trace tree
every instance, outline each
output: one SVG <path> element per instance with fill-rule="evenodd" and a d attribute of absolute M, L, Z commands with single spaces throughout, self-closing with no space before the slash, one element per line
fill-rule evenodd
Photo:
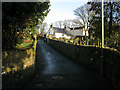
<path fill-rule="evenodd" d="M 113 24 L 116 25 L 114 24 L 119 25 L 116 23 L 118 23 L 120 19 L 119 16 L 120 11 L 119 6 L 120 8 L 120 2 L 104 2 L 104 18 L 106 35 L 110 37 L 110 35 L 112 32 L 114 26 L 113 25 Z M 95 13 L 95 14 L 90 21 L 90 23 L 92 27 L 90 28 L 94 29 L 98 30 L 95 32 L 100 31 L 101 31 L 101 27 L 100 29 L 101 25 L 101 22 L 100 24 L 101 20 L 101 15 L 102 17 L 101 10 L 101 2 L 89 2 L 87 3 L 91 5 L 90 11 L 94 11 Z"/>
<path fill-rule="evenodd" d="M 104 43 L 108 46 L 113 47 L 115 46 L 115 42 L 117 42 L 117 47 L 118 45 L 119 40 L 118 38 L 120 35 L 120 27 L 119 29 L 120 25 L 120 1 L 118 2 L 114 2 L 110 0 L 109 2 L 104 2 L 104 20 L 105 36 L 105 42 L 107 43 Z M 101 7 L 101 2 L 88 2 L 89 5 L 91 5 L 91 8 L 88 10 L 96 12 L 95 13 L 95 14 L 90 21 L 90 26 L 91 24 L 90 30 L 95 32 L 95 37 L 100 38 L 101 40 L 101 35 L 102 27 L 101 29 L 102 25 L 101 27 L 102 22 L 101 20 L 102 16 Z"/>
<path fill-rule="evenodd" d="M 89 32 L 94 34 L 94 37 L 101 38 L 102 28 L 102 21 L 101 17 L 102 19 L 101 14 L 102 16 L 101 9 L 101 2 L 89 2 L 87 3 L 91 5 L 91 9 L 90 7 L 89 11 L 94 12 L 94 16 L 93 14 L 90 21 L 89 19 L 89 25 L 90 23 L 89 27 L 90 25 L 89 29 Z"/>
<path fill-rule="evenodd" d="M 53 24 L 56 26 L 60 28 L 65 27 L 63 28 L 68 27 L 72 27 L 74 23 L 74 25 L 76 25 L 78 24 L 73 21 L 75 20 L 69 19 L 62 21 L 57 21 Z"/>
<path fill-rule="evenodd" d="M 57 21 L 53 24 L 57 27 L 62 28 L 63 24 L 63 21 Z"/>
<path fill-rule="evenodd" d="M 118 23 L 120 19 L 119 15 L 120 17 L 120 8 L 119 10 L 120 4 L 119 6 L 120 2 L 116 2 L 108 1 L 110 2 L 105 2 L 104 5 L 105 9 L 104 13 L 105 11 L 105 17 L 107 25 L 106 26 L 108 25 L 108 28 L 105 30 L 109 31 L 105 34 L 110 38 L 110 36 L 112 33 L 113 31 L 114 33 L 113 29 L 114 31 L 114 26 L 116 26 L 117 25 L 118 27 Z M 116 29 L 118 30 L 117 27 Z"/>
<path fill-rule="evenodd" d="M 48 26 L 47 23 L 42 23 L 40 26 L 40 35 L 43 35 L 44 34 L 47 27 Z"/>
<path fill-rule="evenodd" d="M 38 19 L 41 19 L 42 22 L 49 11 L 49 2 L 3 2 L 2 5 L 2 37 L 3 35 L 2 40 L 3 38 L 2 43 L 4 47 L 3 46 L 3 50 L 6 49 L 10 49 L 14 46 L 12 45 L 16 45 L 20 39 L 21 37 L 22 39 L 22 34 L 26 27 L 31 26 L 29 27 L 33 27 L 37 25 L 38 23 Z M 20 32 L 19 37 L 20 35 L 20 38 L 16 37 L 16 32 Z"/>
<path fill-rule="evenodd" d="M 94 13 L 89 11 L 90 5 L 86 4 L 85 5 L 80 7 L 75 10 L 74 9 L 74 13 L 78 18 L 75 20 L 73 21 L 80 24 L 79 25 L 83 26 L 83 27 L 88 29 L 89 25 L 89 20 L 90 20 L 92 15 L 94 15 L 92 14 Z"/>
<path fill-rule="evenodd" d="M 77 23 L 74 22 L 74 19 L 66 19 L 68 20 L 64 20 L 63 24 L 65 28 L 66 26 L 72 28 L 73 26 L 77 26 Z"/>

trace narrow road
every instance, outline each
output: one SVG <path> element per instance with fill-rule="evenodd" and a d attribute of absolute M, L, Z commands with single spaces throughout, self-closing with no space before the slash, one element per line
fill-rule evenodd
<path fill-rule="evenodd" d="M 55 50 L 47 44 L 42 40 L 38 40 L 37 47 L 37 55 L 36 59 L 37 71 L 35 76 L 31 82 L 27 85 L 25 86 L 28 88 L 110 88 L 111 86 L 108 81 L 104 78 L 100 76 L 100 75 L 93 71 L 88 68 L 86 68 L 83 66 L 81 66 L 73 62 Z"/>

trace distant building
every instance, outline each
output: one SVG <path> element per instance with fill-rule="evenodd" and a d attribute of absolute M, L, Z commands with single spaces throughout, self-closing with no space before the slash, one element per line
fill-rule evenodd
<path fill-rule="evenodd" d="M 80 37 L 89 36 L 88 30 L 86 30 L 82 27 L 77 27 L 73 28 L 70 28 L 71 32 L 70 33 L 75 37 Z"/>
<path fill-rule="evenodd" d="M 68 31 L 64 28 L 62 28 L 52 27 L 52 24 L 48 32 L 47 33 L 46 37 L 49 38 L 47 37 L 52 38 L 64 38 L 68 39 L 72 38 L 72 37 L 69 31 Z"/>

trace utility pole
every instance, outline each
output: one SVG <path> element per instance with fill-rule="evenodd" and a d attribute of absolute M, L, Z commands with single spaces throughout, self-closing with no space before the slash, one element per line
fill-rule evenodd
<path fill-rule="evenodd" d="M 104 74 L 103 70 L 104 68 L 103 63 L 104 59 L 103 61 L 104 58 L 103 55 L 104 57 L 103 53 L 104 43 L 104 0 L 102 0 L 102 44 L 101 55 L 100 59 L 101 57 L 100 64 L 100 74 L 103 75 Z"/>
<path fill-rule="evenodd" d="M 103 3 L 104 5 L 104 0 L 102 0 L 102 48 L 104 48 L 104 6 Z"/>

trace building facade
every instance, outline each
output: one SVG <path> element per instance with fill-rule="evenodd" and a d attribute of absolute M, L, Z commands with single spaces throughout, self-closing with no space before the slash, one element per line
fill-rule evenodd
<path fill-rule="evenodd" d="M 48 37 L 51 38 L 61 38 L 70 39 L 71 37 L 70 33 L 65 29 L 62 28 L 52 27 L 52 25 L 46 35 L 47 39 Z"/>

